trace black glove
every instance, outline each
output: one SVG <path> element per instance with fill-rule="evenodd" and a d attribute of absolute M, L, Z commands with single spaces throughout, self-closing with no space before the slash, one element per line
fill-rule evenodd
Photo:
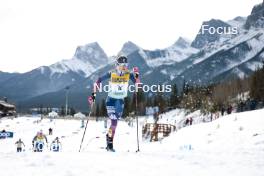
<path fill-rule="evenodd" d="M 138 79 L 139 75 L 139 73 L 135 73 L 135 78 Z"/>
<path fill-rule="evenodd" d="M 96 97 L 96 93 L 94 91 L 91 96 L 91 97 L 94 103 Z"/>

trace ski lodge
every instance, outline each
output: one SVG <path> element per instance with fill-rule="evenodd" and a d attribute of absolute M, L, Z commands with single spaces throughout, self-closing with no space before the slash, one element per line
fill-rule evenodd
<path fill-rule="evenodd" d="M 0 101 L 0 117 L 11 116 L 17 115 L 16 114 L 16 109 L 15 105 L 13 105 L 5 101 L 1 100 Z"/>

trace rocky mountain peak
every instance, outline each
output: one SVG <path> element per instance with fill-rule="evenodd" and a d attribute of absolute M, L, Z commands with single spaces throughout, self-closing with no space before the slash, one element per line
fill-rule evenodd
<path fill-rule="evenodd" d="M 89 62 L 93 64 L 98 65 L 100 63 L 104 63 L 108 61 L 108 58 L 105 52 L 104 51 L 97 42 L 92 42 L 94 43 L 90 43 L 83 46 L 78 46 L 74 55 L 74 58 L 81 60 L 85 62 Z"/>
<path fill-rule="evenodd" d="M 245 26 L 246 29 L 250 29 L 252 27 L 259 28 L 263 28 L 264 26 L 264 0 L 263 3 L 257 5 L 253 7 L 251 14 L 248 16 Z"/>
<path fill-rule="evenodd" d="M 125 43 L 124 43 L 121 50 L 118 54 L 127 55 L 128 55 L 140 49 L 141 48 L 134 43 L 130 41 L 129 41 Z"/>
<path fill-rule="evenodd" d="M 217 32 L 217 30 L 218 28 L 227 29 L 231 27 L 229 24 L 221 20 L 215 19 L 211 19 L 211 20 L 203 22 L 203 23 L 195 39 L 192 43 L 191 46 L 195 48 L 201 49 L 202 48 L 209 43 L 211 43 L 219 40 L 221 34 Z"/>
<path fill-rule="evenodd" d="M 177 38 L 179 39 L 174 43 L 174 46 L 176 46 L 183 49 L 188 47 L 192 44 L 191 43 L 189 40 L 182 37 Z"/>

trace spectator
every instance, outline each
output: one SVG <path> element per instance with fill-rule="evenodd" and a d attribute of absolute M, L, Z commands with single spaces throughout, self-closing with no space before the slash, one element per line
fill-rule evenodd
<path fill-rule="evenodd" d="M 219 112 L 216 112 L 215 115 L 215 119 L 218 119 L 219 117 Z"/>
<path fill-rule="evenodd" d="M 191 125 L 192 125 L 193 119 L 191 116 L 189 120 L 190 124 Z"/>
<path fill-rule="evenodd" d="M 185 126 L 189 125 L 190 120 L 189 119 L 188 117 L 185 122 Z"/>
<path fill-rule="evenodd" d="M 222 106 L 221 111 L 221 115 L 224 116 L 225 110 L 224 106 Z"/>
<path fill-rule="evenodd" d="M 238 105 L 238 112 L 243 112 L 245 109 L 245 103 L 242 101 L 240 101 Z"/>
<path fill-rule="evenodd" d="M 245 110 L 248 111 L 250 110 L 250 99 L 248 98 L 245 103 Z"/>
<path fill-rule="evenodd" d="M 250 103 L 250 110 L 255 110 L 256 108 L 257 102 L 255 100 L 251 100 Z"/>
<path fill-rule="evenodd" d="M 227 114 L 231 114 L 232 112 L 232 106 L 230 104 L 227 109 Z"/>
<path fill-rule="evenodd" d="M 153 115 L 154 123 L 156 124 L 158 122 L 159 118 L 159 113 L 157 112 L 156 111 Z"/>

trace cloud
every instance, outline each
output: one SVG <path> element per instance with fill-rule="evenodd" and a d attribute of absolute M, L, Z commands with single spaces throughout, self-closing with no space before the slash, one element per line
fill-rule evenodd
<path fill-rule="evenodd" d="M 96 41 L 104 48 L 108 55 L 116 54 L 121 48 L 123 43 L 130 40 L 147 49 L 161 48 L 166 47 L 175 42 L 179 36 L 194 38 L 200 27 L 202 21 L 212 18 L 218 18 L 227 20 L 236 16 L 249 14 L 251 9 L 255 3 L 253 0 L 248 0 L 242 3 L 238 0 L 230 1 L 203 0 L 199 1 L 191 0 L 178 1 L 172 0 L 157 0 L 153 1 L 145 0 L 59 0 L 47 0 L 43 1 L 29 0 L 0 1 L 0 46 L 1 50 L 0 55 L 1 60 L 0 65 L 0 70 L 5 71 L 18 71 L 22 72 L 27 71 L 41 65 L 49 65 L 62 59 L 70 59 L 74 53 L 75 49 L 78 45 L 82 45 Z M 261 2 L 261 0 L 255 2 Z"/>

